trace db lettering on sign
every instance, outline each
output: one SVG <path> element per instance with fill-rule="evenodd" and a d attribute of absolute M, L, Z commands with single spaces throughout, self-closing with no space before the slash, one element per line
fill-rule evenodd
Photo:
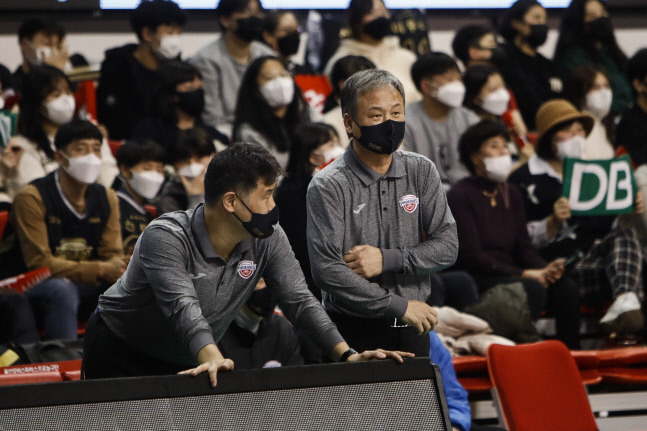
<path fill-rule="evenodd" d="M 637 189 L 629 157 L 625 155 L 619 158 L 604 160 L 584 160 L 565 158 L 564 162 L 563 177 L 563 196 L 568 198 L 572 215 L 613 215 L 633 212 L 634 197 Z"/>

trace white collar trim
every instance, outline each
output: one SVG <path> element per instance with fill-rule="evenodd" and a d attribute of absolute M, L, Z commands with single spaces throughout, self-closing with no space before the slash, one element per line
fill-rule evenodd
<path fill-rule="evenodd" d="M 116 194 L 117 195 L 125 200 L 139 212 L 141 213 L 139 214 L 145 215 L 146 213 L 146 209 L 132 198 L 130 195 L 121 191 L 117 191 Z"/>
<path fill-rule="evenodd" d="M 59 178 L 59 173 L 58 168 L 55 172 L 55 181 L 57 189 L 58 192 L 63 201 L 70 211 L 80 220 L 82 220 L 86 218 L 86 214 L 84 213 L 82 214 L 76 211 L 76 210 L 66 197 L 63 192 L 60 185 Z"/>
<path fill-rule="evenodd" d="M 549 163 L 535 154 L 528 161 L 528 165 L 529 171 L 531 175 L 541 175 L 545 174 L 558 180 L 561 182 L 563 181 L 562 175 L 555 171 Z"/>

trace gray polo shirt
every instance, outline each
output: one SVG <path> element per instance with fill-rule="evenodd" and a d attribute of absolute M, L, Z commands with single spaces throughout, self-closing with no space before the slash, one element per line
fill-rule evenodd
<path fill-rule="evenodd" d="M 263 277 L 289 320 L 301 329 L 327 353 L 331 353 L 335 345 L 343 340 L 335 326 L 308 289 L 301 269 L 292 251 L 284 231 L 279 226 L 269 239 L 244 239 L 234 249 L 228 261 L 218 256 L 211 243 L 205 226 L 203 205 L 198 205 L 195 209 L 168 213 L 150 223 L 137 242 L 129 265 L 123 276 L 100 297 L 98 309 L 107 326 L 133 349 L 156 358 L 177 364 L 195 366 L 198 351 L 206 345 L 219 340 L 238 311 L 250 296 L 259 279 Z"/>
<path fill-rule="evenodd" d="M 323 303 L 327 310 L 362 317 L 402 318 L 410 300 L 426 301 L 430 293 L 429 274 L 450 266 L 455 262 L 458 250 L 456 225 L 446 200 L 435 165 L 425 157 L 411 152 L 395 151 L 389 171 L 383 176 L 372 170 L 357 157 L 351 146 L 344 154 L 315 176 L 309 186 L 307 195 L 308 221 L 307 227 L 308 247 L 313 278 L 323 292 Z M 383 274 L 368 280 L 354 273 L 344 262 L 343 255 L 354 246 L 365 244 L 379 248 L 383 251 Z"/>

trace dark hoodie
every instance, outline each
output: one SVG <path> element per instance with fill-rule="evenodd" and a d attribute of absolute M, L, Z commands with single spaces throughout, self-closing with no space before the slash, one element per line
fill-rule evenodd
<path fill-rule="evenodd" d="M 107 127 L 110 139 L 120 140 L 130 138 L 134 125 L 142 118 L 150 113 L 150 101 L 158 85 L 158 73 L 145 67 L 133 56 L 138 44 L 129 44 L 124 46 L 107 50 L 102 66 L 97 91 L 97 100 L 98 120 Z"/>

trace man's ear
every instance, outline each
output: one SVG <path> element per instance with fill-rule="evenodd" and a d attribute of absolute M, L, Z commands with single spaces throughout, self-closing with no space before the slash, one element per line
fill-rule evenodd
<path fill-rule="evenodd" d="M 149 27 L 143 27 L 141 32 L 142 36 L 142 40 L 146 42 L 151 43 L 155 35 L 155 31 Z"/>
<path fill-rule="evenodd" d="M 61 150 L 57 149 L 54 154 L 54 158 L 57 163 L 61 166 L 64 166 L 64 161 L 65 163 L 66 158 L 63 154 Z"/>
<path fill-rule="evenodd" d="M 130 180 L 132 176 L 130 169 L 123 163 L 119 165 L 119 170 L 122 176 L 128 180 Z"/>
<path fill-rule="evenodd" d="M 434 88 L 427 79 L 421 79 L 420 84 L 420 92 L 423 94 L 429 95 L 433 92 Z"/>
<path fill-rule="evenodd" d="M 349 138 L 352 134 L 352 126 L 353 120 L 349 113 L 344 113 L 343 116 L 343 120 L 345 129 Z"/>
<path fill-rule="evenodd" d="M 234 205 L 236 197 L 236 196 L 235 192 L 231 191 L 225 193 L 222 198 L 222 204 L 226 211 L 234 213 Z"/>
<path fill-rule="evenodd" d="M 641 91 L 640 87 L 644 84 L 643 83 L 640 79 L 636 78 L 634 78 L 632 82 L 634 88 L 639 94 Z"/>

